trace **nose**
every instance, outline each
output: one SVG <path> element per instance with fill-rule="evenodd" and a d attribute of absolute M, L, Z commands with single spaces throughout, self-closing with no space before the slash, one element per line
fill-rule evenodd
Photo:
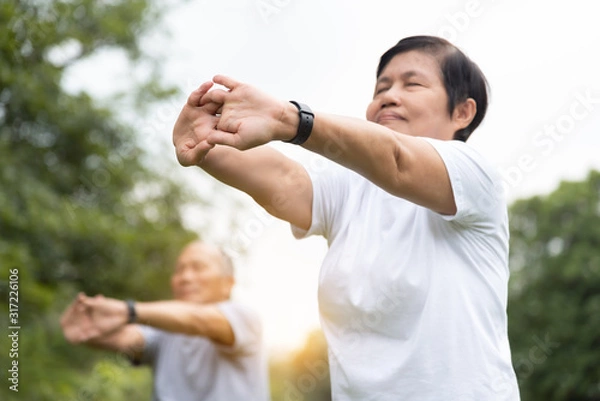
<path fill-rule="evenodd" d="M 192 276 L 192 272 L 190 268 L 183 268 L 176 274 L 177 278 L 180 282 L 188 282 L 191 280 Z"/>
<path fill-rule="evenodd" d="M 384 108 L 392 106 L 398 106 L 402 103 L 401 98 L 400 90 L 397 89 L 396 84 L 384 92 L 382 93 L 381 104 L 381 108 Z"/>

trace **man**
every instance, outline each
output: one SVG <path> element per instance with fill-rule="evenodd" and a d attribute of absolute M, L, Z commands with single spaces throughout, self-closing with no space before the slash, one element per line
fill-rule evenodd
<path fill-rule="evenodd" d="M 171 281 L 174 300 L 136 303 L 98 296 L 88 297 L 81 293 L 62 315 L 61 323 L 66 339 L 75 344 L 83 343 L 89 346 L 124 353 L 137 364 L 148 364 L 153 368 L 154 384 L 153 401 L 215 400 L 268 400 L 268 381 L 261 327 L 258 317 L 248 308 L 230 300 L 231 291 L 234 284 L 233 267 L 230 258 L 219 248 L 196 241 L 186 246 L 178 257 Z"/>
<path fill-rule="evenodd" d="M 508 222 L 500 177 L 485 159 L 465 142 L 482 121 L 487 108 L 487 83 L 481 71 L 463 52 L 442 38 L 425 36 L 404 38 L 381 56 L 373 98 L 366 111 L 367 121 L 319 112 L 313 114 L 306 105 L 276 99 L 247 84 L 219 75 L 191 94 L 174 127 L 173 140 L 179 162 L 184 166 L 196 165 L 219 180 L 248 194 L 270 213 L 292 224 L 295 236 L 322 235 L 327 239 L 329 248 L 320 270 L 318 295 L 321 321 L 328 344 L 333 400 L 422 401 L 515 401 L 520 399 L 507 336 Z M 272 141 L 286 141 L 334 161 L 327 169 L 311 171 L 266 145 Z M 215 82 L 226 89 L 209 90 Z"/>

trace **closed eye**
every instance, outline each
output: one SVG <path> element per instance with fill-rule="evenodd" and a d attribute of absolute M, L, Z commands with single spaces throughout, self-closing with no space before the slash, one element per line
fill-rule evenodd
<path fill-rule="evenodd" d="M 380 88 L 378 88 L 375 93 L 375 95 L 381 94 L 382 93 L 388 90 L 390 88 L 384 87 Z"/>

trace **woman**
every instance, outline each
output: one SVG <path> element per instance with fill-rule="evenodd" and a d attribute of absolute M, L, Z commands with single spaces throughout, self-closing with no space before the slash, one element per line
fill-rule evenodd
<path fill-rule="evenodd" d="M 198 165 L 214 177 L 251 195 L 266 211 L 292 224 L 295 236 L 324 235 L 330 244 L 319 277 L 319 306 L 322 324 L 329 346 L 332 391 L 334 400 L 519 400 L 519 395 L 507 338 L 508 222 L 498 174 L 479 154 L 465 143 L 484 117 L 487 106 L 486 80 L 478 67 L 454 46 L 439 37 L 419 36 L 403 39 L 381 57 L 373 100 L 366 110 L 367 121 L 308 111 L 306 106 L 275 99 L 248 85 L 217 75 L 213 81 L 229 90 L 211 89 L 210 81 L 191 94 L 174 127 L 174 144 L 181 165 Z M 320 173 L 310 173 L 299 164 L 263 144 L 276 140 L 291 141 L 338 163 Z"/>

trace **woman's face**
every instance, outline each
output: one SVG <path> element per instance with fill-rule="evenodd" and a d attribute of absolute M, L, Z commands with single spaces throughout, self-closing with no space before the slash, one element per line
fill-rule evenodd
<path fill-rule="evenodd" d="M 437 60 L 429 54 L 417 50 L 413 50 L 394 56 L 386 66 L 377 80 L 374 97 L 367 109 L 366 115 L 368 120 L 385 126 L 395 131 L 413 136 L 420 136 L 446 140 L 452 139 L 458 128 L 448 112 L 448 97 L 442 80 L 440 68 Z"/>

